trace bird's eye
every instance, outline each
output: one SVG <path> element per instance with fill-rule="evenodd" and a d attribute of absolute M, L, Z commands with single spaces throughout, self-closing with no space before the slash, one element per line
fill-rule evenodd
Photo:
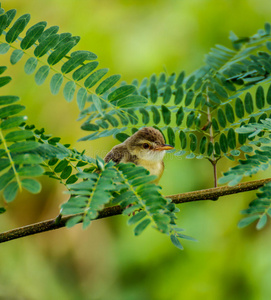
<path fill-rule="evenodd" d="M 142 145 L 144 149 L 149 149 L 149 144 L 145 143 Z"/>

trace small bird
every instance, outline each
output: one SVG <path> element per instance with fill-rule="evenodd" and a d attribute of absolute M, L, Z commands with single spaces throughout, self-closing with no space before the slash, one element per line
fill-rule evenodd
<path fill-rule="evenodd" d="M 120 144 L 113 147 L 111 151 L 107 154 L 105 158 L 105 162 L 113 161 L 117 164 L 122 163 L 126 163 L 131 162 L 137 165 L 142 166 L 149 171 L 151 175 L 156 175 L 157 179 L 153 183 L 158 183 L 163 173 L 164 169 L 164 165 L 163 158 L 166 152 L 166 150 L 170 150 L 174 148 L 173 146 L 165 144 L 164 138 L 160 131 L 152 127 L 144 127 L 135 133 L 130 137 Z"/>

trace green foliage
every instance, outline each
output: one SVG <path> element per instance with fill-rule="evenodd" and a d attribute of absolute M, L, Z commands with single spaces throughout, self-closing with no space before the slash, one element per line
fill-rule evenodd
<path fill-rule="evenodd" d="M 0 21 L 0 55 L 10 55 L 11 66 L 28 56 L 23 68 L 27 75 L 34 74 L 36 85 L 42 85 L 51 74 L 50 89 L 52 94 L 57 95 L 63 86 L 63 97 L 69 102 L 76 98 L 82 130 L 89 131 L 80 141 L 94 140 L 112 135 L 122 142 L 143 126 L 153 126 L 161 131 L 168 143 L 174 146 L 180 144 L 181 149 L 175 152 L 175 156 L 186 155 L 187 159 L 198 159 L 207 158 L 214 166 L 219 159 L 226 157 L 232 161 L 239 157 L 244 157 L 219 180 L 221 184 L 235 185 L 244 177 L 267 169 L 271 155 L 270 138 L 271 121 L 268 117 L 271 101 L 271 85 L 266 93 L 264 88 L 271 78 L 271 38 L 269 25 L 251 37 L 239 39 L 235 34 L 231 34 L 232 48 L 217 44 L 206 57 L 205 65 L 188 76 L 182 71 L 178 74 L 169 74 L 163 73 L 146 78 L 140 83 L 135 79 L 130 85 L 120 81 L 121 75 L 107 75 L 110 69 L 104 68 L 98 69 L 97 55 L 89 51 L 72 49 L 79 43 L 80 37 L 67 33 L 59 33 L 59 26 L 48 27 L 46 22 L 40 22 L 27 29 L 31 15 L 26 14 L 16 19 L 16 10 L 7 11 L 1 10 Z M 24 188 L 30 192 L 37 193 L 41 190 L 40 183 L 31 177 L 44 175 L 57 180 L 66 187 L 70 198 L 62 207 L 61 214 L 75 214 L 66 224 L 70 227 L 80 222 L 86 227 L 99 216 L 99 211 L 105 206 L 118 204 L 124 209 L 123 214 L 129 216 L 128 225 L 134 225 L 134 235 L 139 235 L 150 225 L 159 231 L 168 235 L 175 246 L 182 249 L 180 239 L 193 239 L 180 233 L 175 221 L 178 210 L 172 202 L 162 196 L 158 186 L 152 183 L 154 179 L 144 168 L 130 164 L 105 164 L 101 158 L 93 159 L 67 145 L 60 144 L 60 138 L 47 135 L 43 129 L 39 130 L 25 124 L 26 117 L 19 114 L 26 108 L 18 103 L 19 97 L 9 96 L 0 96 L 0 187 L 7 202 L 14 200 L 18 191 Z M 239 223 L 240 228 L 258 219 L 257 229 L 263 228 L 270 213 L 269 192 L 270 185 L 266 185 L 246 213 L 251 214 Z M 11 76 L 0 76 L 0 88 L 11 82 Z M 6 71 L 7 66 L 1 66 L 0 75 Z M 4 213 L 6 208 L 0 207 L 0 213 Z M 256 92 L 251 91 L 255 86 Z"/>

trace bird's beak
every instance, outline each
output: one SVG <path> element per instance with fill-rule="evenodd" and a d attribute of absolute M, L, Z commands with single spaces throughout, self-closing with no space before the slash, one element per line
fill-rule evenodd
<path fill-rule="evenodd" d="M 168 150 L 174 149 L 174 147 L 170 145 L 164 144 L 165 145 L 160 145 L 155 148 L 155 150 L 159 151 Z"/>

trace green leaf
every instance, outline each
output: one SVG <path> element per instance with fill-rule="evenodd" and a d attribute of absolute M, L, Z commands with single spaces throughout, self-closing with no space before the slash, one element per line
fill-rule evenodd
<path fill-rule="evenodd" d="M 17 194 L 18 190 L 19 187 L 17 182 L 10 182 L 6 187 L 4 190 L 3 194 L 5 199 L 8 203 L 13 201 L 15 198 Z"/>
<path fill-rule="evenodd" d="M 145 97 L 138 95 L 132 95 L 128 96 L 119 100 L 118 99 L 117 105 L 118 107 L 127 108 L 137 107 L 144 106 L 148 101 Z"/>
<path fill-rule="evenodd" d="M 6 54 L 10 48 L 10 45 L 6 43 L 2 43 L 1 45 L 0 43 L 0 54 Z"/>
<path fill-rule="evenodd" d="M 192 102 L 193 100 L 194 94 L 193 90 L 189 90 L 187 93 L 185 100 L 185 106 L 189 106 Z"/>
<path fill-rule="evenodd" d="M 200 93 L 196 96 L 194 106 L 196 109 L 202 102 L 203 104 L 203 100 L 205 100 L 202 94 L 203 93 Z"/>
<path fill-rule="evenodd" d="M 1 35 L 3 31 L 7 26 L 7 24 L 8 18 L 6 14 L 2 14 L 0 17 L 0 35 Z"/>
<path fill-rule="evenodd" d="M 6 13 L 7 17 L 8 17 L 6 25 L 6 28 L 10 25 L 16 14 L 16 9 L 10 9 L 12 10 L 8 10 Z"/>
<path fill-rule="evenodd" d="M 9 96 L 0 96 L 0 105 L 4 105 L 11 104 L 20 100 L 21 99 L 17 96 L 7 95 Z"/>
<path fill-rule="evenodd" d="M 28 153 L 26 154 L 20 154 L 12 157 L 13 161 L 17 164 L 38 164 L 43 162 L 43 160 L 39 155 L 35 154 L 32 154 Z"/>
<path fill-rule="evenodd" d="M 256 91 L 256 104 L 257 108 L 262 109 L 264 107 L 265 103 L 264 90 L 262 86 L 258 86 L 257 90 Z"/>
<path fill-rule="evenodd" d="M 182 131 L 180 131 L 179 136 L 180 142 L 181 144 L 181 148 L 184 149 L 185 149 L 187 145 L 187 141 L 186 134 Z"/>
<path fill-rule="evenodd" d="M 200 153 L 203 154 L 204 154 L 205 150 L 206 150 L 206 146 L 207 140 L 206 136 L 203 136 L 201 140 L 199 145 Z"/>
<path fill-rule="evenodd" d="M 241 99 L 239 98 L 237 98 L 235 104 L 235 108 L 236 116 L 241 119 L 242 118 L 244 117 L 244 105 Z"/>
<path fill-rule="evenodd" d="M 150 98 L 152 103 L 155 103 L 157 101 L 158 97 L 158 92 L 156 84 L 152 83 L 151 82 L 150 89 Z"/>
<path fill-rule="evenodd" d="M 82 221 L 83 217 L 84 216 L 79 215 L 81 216 L 76 216 L 72 217 L 66 222 L 65 226 L 68 228 L 70 228 L 74 226 L 80 222 Z"/>
<path fill-rule="evenodd" d="M 183 70 L 179 75 L 175 83 L 175 87 L 177 88 L 182 84 L 185 77 L 185 73 Z"/>
<path fill-rule="evenodd" d="M 142 123 L 145 125 L 149 123 L 150 119 L 148 111 L 142 108 L 140 108 L 139 111 L 142 115 Z"/>
<path fill-rule="evenodd" d="M 234 123 L 235 119 L 234 112 L 232 107 L 228 102 L 225 106 L 225 111 L 226 117 L 229 123 Z"/>
<path fill-rule="evenodd" d="M 227 99 L 228 97 L 228 95 L 226 91 L 222 86 L 218 84 L 214 84 L 215 91 L 218 92 L 216 93 L 222 97 Z"/>
<path fill-rule="evenodd" d="M 75 51 L 71 53 L 71 57 L 73 58 L 74 56 L 83 55 L 87 54 L 86 60 L 94 60 L 98 58 L 96 54 L 90 51 L 84 50 L 79 50 Z"/>
<path fill-rule="evenodd" d="M 187 119 L 186 126 L 189 128 L 192 126 L 195 119 L 195 113 L 196 112 L 192 111 L 188 114 Z"/>
<path fill-rule="evenodd" d="M 4 73 L 7 69 L 7 67 L 5 66 L 0 66 L 0 75 Z"/>
<path fill-rule="evenodd" d="M 5 158 L 2 159 L 1 157 L 0 162 L 0 171 L 1 171 L 5 169 L 9 166 L 10 166 L 10 160 Z"/>
<path fill-rule="evenodd" d="M 81 87 L 78 91 L 77 94 L 77 98 L 76 98 L 78 106 L 78 107 L 80 111 L 84 109 L 85 104 L 87 100 L 87 90 L 85 88 Z"/>
<path fill-rule="evenodd" d="M 25 106 L 20 105 L 16 104 L 15 105 L 11 105 L 1 108 L 0 109 L 0 118 L 2 118 L 2 119 L 16 114 L 20 112 L 25 109 Z"/>
<path fill-rule="evenodd" d="M 193 153 L 196 149 L 197 147 L 197 136 L 195 134 L 191 133 L 189 134 L 190 140 L 190 149 Z"/>
<path fill-rule="evenodd" d="M 171 112 L 166 106 L 162 105 L 161 107 L 163 119 L 165 124 L 168 125 L 170 124 L 171 120 Z"/>
<path fill-rule="evenodd" d="M 225 128 L 226 126 L 226 117 L 222 109 L 220 107 L 217 112 L 217 115 L 218 121 L 221 127 Z"/>
<path fill-rule="evenodd" d="M 4 130 L 16 127 L 18 126 L 27 120 L 27 117 L 25 116 L 14 116 L 16 117 L 12 117 L 5 120 L 0 124 L 0 128 L 4 129 Z"/>
<path fill-rule="evenodd" d="M 41 57 L 46 54 L 49 50 L 55 47 L 59 40 L 59 35 L 57 34 L 53 34 L 51 35 L 50 35 L 41 41 L 39 45 L 35 48 L 34 53 L 35 56 L 37 57 Z M 43 34 L 47 31 L 46 29 Z M 41 38 L 43 36 L 42 34 Z"/>
<path fill-rule="evenodd" d="M 71 175 L 72 171 L 72 167 L 70 166 L 66 166 L 62 172 L 60 177 L 62 178 L 60 179 L 66 179 Z"/>
<path fill-rule="evenodd" d="M 214 147 L 212 142 L 209 142 L 207 148 L 207 156 L 211 156 L 213 153 Z"/>
<path fill-rule="evenodd" d="M 182 105 L 178 110 L 176 114 L 176 125 L 179 126 L 182 124 L 184 117 L 184 113 Z"/>
<path fill-rule="evenodd" d="M 45 40 L 51 36 L 56 34 L 59 31 L 59 27 L 57 26 L 52 26 L 45 30 L 39 38 L 38 40 L 40 44 L 41 43 Z"/>
<path fill-rule="evenodd" d="M 32 166 L 27 166 L 19 168 L 18 173 L 21 176 L 27 176 L 32 177 L 33 175 L 33 177 L 42 175 L 44 171 L 42 167 L 38 165 L 34 165 Z"/>
<path fill-rule="evenodd" d="M 12 79 L 10 76 L 2 76 L 4 77 L 0 77 L 0 87 L 2 87 L 8 84 Z"/>
<path fill-rule="evenodd" d="M 51 92 L 53 95 L 57 95 L 59 92 L 61 86 L 63 82 L 63 75 L 59 73 L 57 73 L 53 75 L 50 82 L 50 88 Z"/>
<path fill-rule="evenodd" d="M 107 91 L 118 82 L 121 77 L 121 75 L 113 75 L 107 78 L 99 84 L 99 86 L 95 89 L 96 94 L 100 95 L 106 92 Z"/>
<path fill-rule="evenodd" d="M 245 97 L 245 101 L 244 99 L 245 104 L 245 108 L 248 114 L 251 114 L 252 113 L 254 109 L 253 105 L 253 101 L 252 97 L 250 93 L 247 93 Z"/>
<path fill-rule="evenodd" d="M 5 136 L 5 140 L 8 142 L 12 142 L 19 141 L 33 137 L 33 133 L 32 131 L 20 130 L 18 131 L 14 131 L 10 132 Z"/>
<path fill-rule="evenodd" d="M 117 133 L 116 135 L 116 139 L 120 141 L 121 143 L 124 142 L 128 137 L 129 139 L 129 135 L 128 135 L 124 133 Z"/>
<path fill-rule="evenodd" d="M 10 145 L 9 148 L 10 152 L 14 153 L 17 152 L 27 152 L 35 149 L 41 145 L 37 142 L 33 141 L 23 141 L 25 142 L 20 142 Z"/>
<path fill-rule="evenodd" d="M 266 99 L 268 104 L 271 105 L 271 84 L 268 89 Z"/>
<path fill-rule="evenodd" d="M 8 43 L 12 43 L 16 40 L 19 35 L 24 29 L 27 25 L 30 20 L 30 14 L 24 14 L 15 21 L 13 25 L 7 33 L 6 36 L 6 40 Z"/>
<path fill-rule="evenodd" d="M 54 171 L 57 173 L 61 172 L 68 166 L 69 162 L 67 160 L 63 160 L 59 162 L 55 168 Z"/>
<path fill-rule="evenodd" d="M 236 145 L 236 138 L 234 130 L 231 127 L 228 132 L 228 133 L 227 137 L 228 145 L 231 149 L 235 149 Z"/>
<path fill-rule="evenodd" d="M 32 46 L 38 39 L 42 34 L 46 25 L 46 22 L 41 22 L 37 24 L 28 29 L 28 30 L 20 45 L 23 50 L 26 50 Z"/>
<path fill-rule="evenodd" d="M 99 63 L 96 61 L 92 62 L 90 62 L 84 65 L 75 71 L 72 76 L 75 81 L 79 81 L 85 77 L 89 74 L 97 67 Z"/>
<path fill-rule="evenodd" d="M 228 150 L 228 142 L 225 134 L 223 133 L 221 133 L 219 140 L 220 147 L 223 152 L 226 153 Z"/>
<path fill-rule="evenodd" d="M 208 91 L 208 96 L 211 101 L 217 104 L 221 104 L 221 102 L 219 98 L 215 95 L 216 94 L 210 91 Z"/>
<path fill-rule="evenodd" d="M 169 102 L 172 94 L 172 91 L 170 86 L 167 86 L 164 92 L 163 97 L 163 103 L 165 104 Z"/>
<path fill-rule="evenodd" d="M 108 99 L 110 102 L 118 100 L 127 96 L 135 92 L 136 88 L 134 85 L 125 85 L 118 88 L 108 95 Z"/>
<path fill-rule="evenodd" d="M 193 75 L 189 77 L 187 81 L 185 87 L 186 85 L 186 89 L 188 89 L 194 84 L 195 80 L 195 76 Z"/>
<path fill-rule="evenodd" d="M 99 130 L 99 126 L 94 124 L 89 123 L 85 123 L 81 125 L 81 129 L 83 130 L 90 131 L 95 131 Z"/>
<path fill-rule="evenodd" d="M 73 99 L 76 87 L 76 85 L 74 81 L 68 81 L 65 85 L 63 91 L 64 98 L 65 98 L 67 102 L 71 102 Z"/>
<path fill-rule="evenodd" d="M 174 130 L 170 127 L 168 127 L 167 130 L 168 139 L 168 143 L 174 147 L 175 145 L 175 135 Z"/>
<path fill-rule="evenodd" d="M 159 124 L 161 119 L 160 116 L 158 109 L 154 106 L 151 106 L 151 110 L 153 114 L 153 121 L 155 125 Z"/>
<path fill-rule="evenodd" d="M 137 236 L 141 234 L 147 227 L 151 222 L 151 220 L 150 219 L 146 219 L 144 220 L 137 225 L 134 230 L 135 237 L 136 236 Z"/>
<path fill-rule="evenodd" d="M 247 226 L 254 222 L 255 221 L 261 217 L 258 215 L 254 215 L 252 216 L 251 216 L 244 218 L 241 220 L 240 221 L 238 224 L 238 228 L 242 228 Z"/>
<path fill-rule="evenodd" d="M 37 181 L 33 179 L 27 178 L 26 178 L 21 181 L 22 187 L 29 191 L 30 192 L 34 194 L 36 194 L 40 192 L 41 190 L 41 184 Z"/>
<path fill-rule="evenodd" d="M 105 76 L 108 71 L 108 69 L 106 68 L 102 69 L 100 69 L 91 74 L 85 81 L 84 84 L 87 89 L 92 87 L 104 76 Z"/>
<path fill-rule="evenodd" d="M 93 103 L 98 112 L 103 116 L 104 116 L 102 108 L 102 104 L 100 98 L 94 94 L 92 96 Z"/>
<path fill-rule="evenodd" d="M 24 68 L 25 73 L 28 75 L 29 75 L 33 74 L 37 66 L 38 62 L 38 60 L 34 57 L 30 57 L 26 62 Z"/>
<path fill-rule="evenodd" d="M 3 175 L 0 176 L 0 190 L 4 189 L 6 186 L 15 176 L 12 170 L 7 171 L 9 172 L 3 174 Z"/>
<path fill-rule="evenodd" d="M 54 65 L 60 61 L 76 44 L 77 43 L 73 40 L 66 43 L 61 47 L 57 47 L 56 50 L 51 53 L 48 58 L 47 61 L 49 65 Z"/>
<path fill-rule="evenodd" d="M 80 53 L 78 54 L 73 56 L 67 61 L 63 64 L 61 68 L 61 72 L 64 74 L 66 74 L 72 71 L 79 66 L 87 59 L 88 55 L 87 53 Z"/>
<path fill-rule="evenodd" d="M 250 146 L 244 145 L 239 148 L 244 152 L 248 152 L 248 153 L 253 151 L 253 148 Z"/>
<path fill-rule="evenodd" d="M 183 99 L 184 93 L 183 87 L 179 86 L 181 87 L 178 87 L 177 91 L 176 89 L 174 104 L 176 105 L 180 104 Z"/>
<path fill-rule="evenodd" d="M 266 225 L 267 221 L 267 215 L 265 214 L 263 215 L 262 215 L 258 222 L 256 226 L 256 229 L 260 230 L 261 229 Z"/>
<path fill-rule="evenodd" d="M 6 209 L 4 207 L 0 207 L 0 214 L 2 214 L 6 212 Z"/>
<path fill-rule="evenodd" d="M 183 247 L 180 242 L 178 238 L 174 235 L 170 235 L 171 243 L 172 241 L 173 245 L 177 247 L 178 249 L 183 250 Z"/>
<path fill-rule="evenodd" d="M 221 153 L 221 151 L 220 146 L 218 142 L 215 142 L 214 147 L 216 155 L 220 155 Z"/>
<path fill-rule="evenodd" d="M 42 85 L 46 79 L 49 74 L 50 68 L 49 66 L 45 65 L 40 67 L 35 75 L 35 81 L 37 85 Z"/>
<path fill-rule="evenodd" d="M 128 221 L 128 225 L 132 225 L 138 222 L 144 218 L 147 214 L 146 211 L 141 211 L 137 213 L 131 217 Z"/>

